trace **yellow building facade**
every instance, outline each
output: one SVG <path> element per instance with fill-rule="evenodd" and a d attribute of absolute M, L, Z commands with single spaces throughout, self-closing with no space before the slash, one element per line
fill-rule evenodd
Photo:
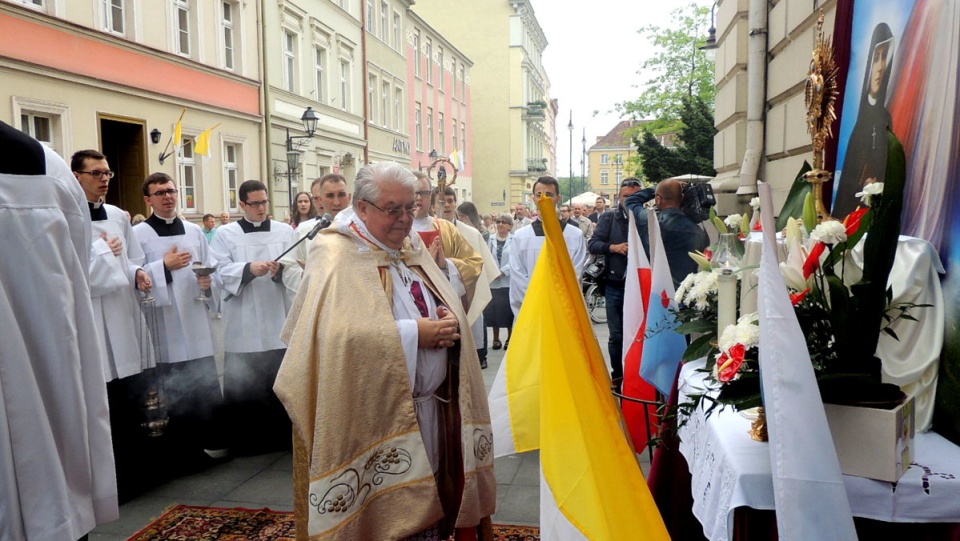
<path fill-rule="evenodd" d="M 597 142 L 587 149 L 588 171 L 588 182 L 585 189 L 580 191 L 592 191 L 612 201 L 616 198 L 622 180 L 631 176 L 636 176 L 638 165 L 636 160 L 637 154 L 637 148 L 633 141 L 633 136 L 643 121 L 621 121 L 609 132 L 603 136 L 597 138 Z"/>

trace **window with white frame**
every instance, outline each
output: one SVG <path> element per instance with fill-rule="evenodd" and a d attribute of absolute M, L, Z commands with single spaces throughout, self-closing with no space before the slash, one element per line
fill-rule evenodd
<path fill-rule="evenodd" d="M 377 117 L 377 102 L 376 95 L 378 84 L 377 77 L 373 75 L 369 75 L 367 92 L 368 114 L 368 121 L 372 123 L 376 123 Z"/>
<path fill-rule="evenodd" d="M 237 43 L 236 21 L 239 11 L 236 3 L 229 1 L 221 2 L 222 56 L 223 68 L 230 70 L 234 70 L 238 66 L 236 61 Z"/>
<path fill-rule="evenodd" d="M 240 167 L 240 145 L 236 143 L 225 143 L 224 148 L 224 176 L 226 205 L 228 210 L 239 212 L 239 199 L 238 190 L 241 176 Z"/>
<path fill-rule="evenodd" d="M 615 179 L 616 185 L 618 185 L 619 186 L 623 179 L 623 172 L 622 170 L 618 168 L 615 173 Z"/>
<path fill-rule="evenodd" d="M 383 81 L 381 89 L 381 124 L 384 127 L 389 127 L 390 94 L 390 82 Z"/>
<path fill-rule="evenodd" d="M 192 16 L 190 4 L 188 0 L 173 0 L 174 13 L 175 17 L 175 42 L 176 52 L 181 55 L 190 56 L 192 49 Z"/>
<path fill-rule="evenodd" d="M 453 118 L 451 123 L 452 141 L 453 147 L 455 150 L 459 150 L 458 137 L 458 123 L 456 118 Z"/>
<path fill-rule="evenodd" d="M 433 60 L 432 53 L 432 39 L 427 37 L 425 44 L 424 54 L 426 62 L 425 63 L 427 71 L 426 74 L 426 80 L 429 84 L 433 82 L 433 69 L 432 64 Z"/>
<path fill-rule="evenodd" d="M 403 116 L 403 89 L 399 87 L 395 89 L 394 114 L 394 129 L 399 132 L 405 132 L 402 128 Z"/>
<path fill-rule="evenodd" d="M 422 107 L 420 102 L 415 102 L 415 121 L 416 143 L 416 147 L 419 151 L 423 149 L 422 119 Z"/>
<path fill-rule="evenodd" d="M 327 61 L 327 52 L 325 48 L 318 46 L 315 49 L 315 97 L 317 102 L 321 103 L 325 103 L 326 91 L 325 66 Z"/>
<path fill-rule="evenodd" d="M 465 86 L 465 67 L 462 63 L 459 68 L 460 74 L 460 86 L 461 84 L 460 98 L 462 102 L 465 102 L 466 97 Z"/>
<path fill-rule="evenodd" d="M 125 9 L 124 0 L 102 0 L 101 3 L 103 15 L 103 27 L 105 31 L 121 35 L 125 35 Z"/>
<path fill-rule="evenodd" d="M 445 127 L 444 112 L 438 112 L 438 117 L 437 121 L 438 129 L 438 135 L 440 151 L 440 155 L 444 156 L 446 155 L 445 148 Z"/>
<path fill-rule="evenodd" d="M 21 131 L 49 147 L 54 148 L 53 135 L 53 120 L 50 114 L 31 112 L 21 112 Z"/>
<path fill-rule="evenodd" d="M 341 110 L 349 112 L 351 100 L 350 99 L 350 79 L 350 61 L 346 59 L 340 59 L 340 92 Z"/>
<path fill-rule="evenodd" d="M 380 8 L 380 27 L 379 31 L 380 38 L 385 44 L 388 43 L 389 26 L 388 21 L 390 12 L 389 5 L 386 1 L 381 1 Z"/>
<path fill-rule="evenodd" d="M 621 154 L 616 154 L 615 157 L 615 163 L 618 164 L 622 164 L 623 162 L 623 155 Z"/>
<path fill-rule="evenodd" d="M 434 133 L 433 114 L 433 108 L 429 107 L 427 109 L 426 129 L 427 131 L 427 146 L 431 151 L 435 149 Z"/>
<path fill-rule="evenodd" d="M 421 78 L 422 76 L 422 69 L 420 53 L 420 30 L 415 28 L 413 38 L 413 56 L 415 60 L 415 73 L 416 77 Z"/>
<path fill-rule="evenodd" d="M 180 193 L 179 202 L 182 210 L 189 212 L 197 212 L 197 202 L 196 198 L 197 188 L 196 184 L 197 174 L 197 164 L 194 154 L 194 142 L 193 137 L 183 137 L 179 163 L 179 185 L 178 189 Z"/>
<path fill-rule="evenodd" d="M 20 118 L 20 130 L 36 139 L 62 156 L 67 156 L 69 149 L 67 144 L 69 131 L 69 111 L 66 105 L 12 96 L 14 118 Z"/>
<path fill-rule="evenodd" d="M 458 153 L 460 160 L 466 163 L 466 152 L 467 142 L 466 133 L 465 122 L 461 122 L 461 143 L 462 147 L 460 152 Z"/>
<path fill-rule="evenodd" d="M 366 24 L 368 32 L 375 35 L 376 34 L 375 23 L 375 7 L 374 0 L 366 0 Z"/>
<path fill-rule="evenodd" d="M 600 164 L 605 165 L 609 164 L 609 155 L 607 154 L 601 154 L 601 159 Z"/>
<path fill-rule="evenodd" d="M 393 48 L 399 52 L 403 53 L 402 48 L 402 20 L 400 14 L 394 10 L 393 15 Z"/>
<path fill-rule="evenodd" d="M 602 169 L 600 173 L 600 184 L 603 185 L 609 185 L 609 171 L 606 169 Z"/>
<path fill-rule="evenodd" d="M 438 81 L 438 86 L 440 90 L 444 90 L 444 53 L 443 48 L 438 46 L 437 51 Z"/>
<path fill-rule="evenodd" d="M 283 75 L 284 89 L 290 92 L 296 92 L 297 72 L 297 34 L 288 30 L 284 30 L 283 35 Z"/>

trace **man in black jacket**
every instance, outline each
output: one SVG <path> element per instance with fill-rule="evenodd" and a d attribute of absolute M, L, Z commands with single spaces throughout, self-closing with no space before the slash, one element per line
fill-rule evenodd
<path fill-rule="evenodd" d="M 606 304 L 607 322 L 609 330 L 608 348 L 612 370 L 611 378 L 623 378 L 622 353 L 623 331 L 623 306 L 628 247 L 628 216 L 622 204 L 629 196 L 641 190 L 642 186 L 638 178 L 627 178 L 622 181 L 619 197 L 620 204 L 612 211 L 601 214 L 588 246 L 589 253 L 605 256 Z"/>

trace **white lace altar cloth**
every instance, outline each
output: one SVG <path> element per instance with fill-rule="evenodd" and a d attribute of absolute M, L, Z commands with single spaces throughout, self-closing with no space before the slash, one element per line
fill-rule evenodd
<path fill-rule="evenodd" d="M 687 461 L 692 478 L 693 512 L 703 527 L 704 534 L 710 541 L 726 541 L 733 538 L 733 510 L 742 506 L 763 510 L 775 509 L 768 444 L 753 441 L 748 434 L 751 422 L 729 407 L 722 412 L 715 411 L 707 420 L 702 410 L 696 411 L 678 433 L 681 439 L 680 450 Z M 849 476 L 843 477 L 854 516 L 889 522 L 960 522 L 960 448 L 934 432 L 917 433 L 914 444 L 914 462 L 897 483 L 893 483 Z M 685 402 L 689 394 L 703 388 L 704 373 L 695 371 L 704 366 L 704 359 L 685 364 L 681 372 L 679 402 Z"/>

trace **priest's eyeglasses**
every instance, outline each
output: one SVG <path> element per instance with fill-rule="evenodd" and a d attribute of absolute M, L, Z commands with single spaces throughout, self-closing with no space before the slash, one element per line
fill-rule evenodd
<path fill-rule="evenodd" d="M 87 174 L 98 180 L 104 178 L 109 180 L 114 177 L 115 173 L 111 171 L 107 170 L 95 170 L 91 171 L 80 171 L 77 173 L 83 174 Z"/>
<path fill-rule="evenodd" d="M 158 197 L 163 198 L 169 195 L 173 196 L 177 194 L 178 190 L 174 189 L 169 189 L 165 190 L 160 190 L 149 195 Z"/>
<path fill-rule="evenodd" d="M 268 205 L 269 203 L 269 199 L 265 199 L 267 200 L 255 201 L 248 201 L 243 203 L 247 206 L 257 208 Z"/>
<path fill-rule="evenodd" d="M 402 215 L 404 213 L 412 217 L 415 213 L 417 209 L 417 205 L 412 205 L 405 207 L 401 207 L 389 209 L 383 209 L 371 201 L 364 199 L 364 201 L 383 213 L 392 220 L 398 220 Z"/>

